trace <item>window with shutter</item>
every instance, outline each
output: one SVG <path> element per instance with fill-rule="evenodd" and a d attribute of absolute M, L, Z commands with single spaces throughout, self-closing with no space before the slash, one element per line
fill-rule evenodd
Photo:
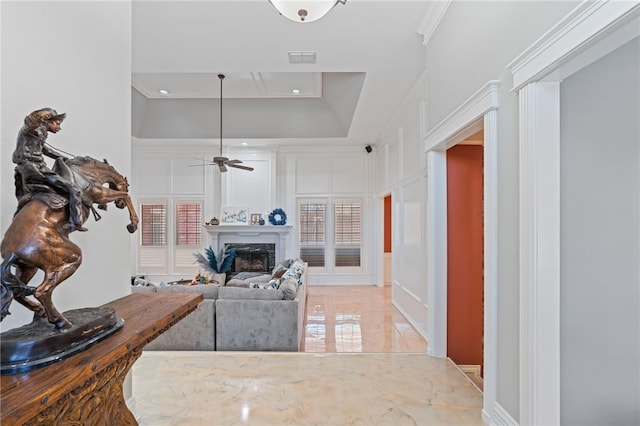
<path fill-rule="evenodd" d="M 202 243 L 202 204 L 198 202 L 180 202 L 176 204 L 176 246 L 200 246 Z"/>
<path fill-rule="evenodd" d="M 194 258 L 193 253 L 202 251 L 202 233 L 203 229 L 202 210 L 202 201 L 198 200 L 175 200 L 176 209 L 175 222 L 176 237 L 175 244 L 173 251 L 173 273 L 193 273 L 198 269 L 194 264 Z"/>
<path fill-rule="evenodd" d="M 361 202 L 336 202 L 334 205 L 334 233 L 335 255 L 335 267 L 360 267 L 361 263 Z"/>
<path fill-rule="evenodd" d="M 198 272 L 198 268 L 194 264 L 193 252 L 199 252 L 203 250 L 203 200 L 199 198 L 195 199 L 186 199 L 170 198 L 168 199 L 148 199 L 140 200 L 141 223 L 140 238 L 140 245 L 138 249 L 138 258 L 137 273 L 144 274 L 194 274 Z"/>
<path fill-rule="evenodd" d="M 300 258 L 306 262 L 311 267 L 325 267 L 325 246 L 326 224 L 326 203 L 311 203 L 303 202 L 299 204 L 298 224 L 299 222 L 299 238 Z"/>
<path fill-rule="evenodd" d="M 167 219 L 166 204 L 142 204 L 141 209 L 141 242 L 142 246 L 163 246 L 167 244 Z"/>
<path fill-rule="evenodd" d="M 298 200 L 298 240 L 299 256 L 312 267 L 324 268 L 329 273 L 339 271 L 343 273 L 358 272 L 362 265 L 362 200 L 350 198 L 307 198 Z M 328 211 L 328 205 L 332 210 Z"/>
<path fill-rule="evenodd" d="M 139 210 L 141 214 L 140 239 L 140 246 L 138 252 L 138 273 L 164 273 L 168 272 L 168 258 L 169 252 L 167 238 L 167 202 L 142 202 Z"/>

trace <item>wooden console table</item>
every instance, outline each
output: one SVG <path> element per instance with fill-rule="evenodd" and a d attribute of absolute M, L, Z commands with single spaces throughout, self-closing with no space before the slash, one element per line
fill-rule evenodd
<path fill-rule="evenodd" d="M 202 299 L 202 294 L 195 293 L 146 294 L 135 293 L 104 305 L 114 308 L 117 316 L 126 321 L 120 330 L 89 348 L 57 363 L 33 371 L 0 377 L 0 390 L 1 424 L 5 425 L 138 425 L 136 420 L 124 401 L 123 384 L 126 374 L 141 354 L 143 347 L 195 309 Z"/>

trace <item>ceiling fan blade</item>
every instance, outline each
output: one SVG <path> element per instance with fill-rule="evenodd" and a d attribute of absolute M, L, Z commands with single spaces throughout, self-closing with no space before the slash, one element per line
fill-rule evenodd
<path fill-rule="evenodd" d="M 245 170 L 249 171 L 253 171 L 254 169 L 255 168 L 236 164 L 231 164 L 227 163 L 228 166 L 231 167 Z"/>
<path fill-rule="evenodd" d="M 200 161 L 202 162 L 200 164 L 196 164 L 188 165 L 188 167 L 198 167 L 214 165 L 217 164 L 211 161 L 212 160 L 207 160 L 203 159 L 193 158 L 193 160 Z"/>
<path fill-rule="evenodd" d="M 225 161 L 225 164 L 233 164 L 242 163 L 242 161 L 237 159 L 232 159 L 234 160 L 229 160 Z"/>

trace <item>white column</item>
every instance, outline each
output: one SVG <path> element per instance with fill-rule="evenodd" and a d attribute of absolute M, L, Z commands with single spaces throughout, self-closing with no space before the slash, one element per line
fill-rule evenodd
<path fill-rule="evenodd" d="M 484 342 L 483 418 L 489 423 L 494 416 L 496 398 L 497 370 L 497 296 L 498 274 L 498 150 L 497 122 L 498 118 L 498 112 L 495 108 L 485 113 L 483 121 L 484 135 L 483 157 L 484 169 L 483 175 L 484 187 L 484 213 L 483 217 L 484 235 Z"/>
<path fill-rule="evenodd" d="M 559 226 L 560 222 L 559 173 L 560 126 L 559 105 L 559 82 L 538 82 L 528 84 L 519 90 L 520 129 L 520 338 L 520 425 L 560 425 L 560 378 L 559 301 L 560 291 Z"/>
<path fill-rule="evenodd" d="M 429 323 L 429 355 L 436 357 L 447 357 L 447 192 L 447 184 L 446 151 L 429 150 L 427 154 L 427 264 Z"/>

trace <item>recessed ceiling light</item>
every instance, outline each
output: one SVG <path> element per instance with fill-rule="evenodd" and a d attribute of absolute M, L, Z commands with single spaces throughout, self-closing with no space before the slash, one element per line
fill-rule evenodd
<path fill-rule="evenodd" d="M 249 143 L 245 142 L 240 143 L 244 146 L 248 146 L 248 144 Z"/>
<path fill-rule="evenodd" d="M 160 89 L 159 92 L 160 94 L 165 95 L 169 94 L 169 91 L 165 89 Z"/>
<path fill-rule="evenodd" d="M 293 88 L 291 91 L 292 94 L 297 95 L 301 93 L 301 90 L 298 88 Z"/>

